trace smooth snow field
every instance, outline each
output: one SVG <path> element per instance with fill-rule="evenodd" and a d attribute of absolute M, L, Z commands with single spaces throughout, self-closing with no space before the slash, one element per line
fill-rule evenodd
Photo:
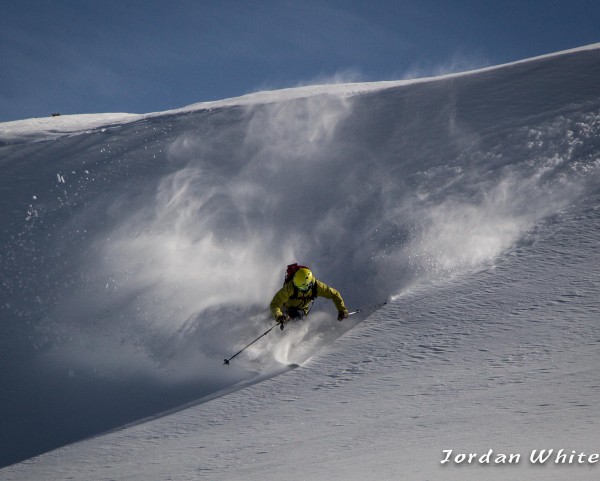
<path fill-rule="evenodd" d="M 100 480 L 595 480 L 600 478 L 600 43 L 588 47 L 467 73 L 422 80 L 323 86 L 267 92 L 160 113 L 79 115 L 0 123 L 0 327 L 0 467 L 1 481 Z M 319 298 L 307 321 L 275 329 L 224 366 L 222 362 L 273 326 L 267 308 L 291 261 L 310 265 L 318 279 L 340 290 L 350 311 L 389 301 L 383 308 L 363 311 L 339 323 L 332 303 Z"/>

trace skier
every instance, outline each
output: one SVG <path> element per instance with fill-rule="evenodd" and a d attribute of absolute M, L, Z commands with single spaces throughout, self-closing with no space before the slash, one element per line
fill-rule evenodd
<path fill-rule="evenodd" d="M 284 324 L 293 319 L 301 319 L 308 315 L 314 301 L 318 297 L 324 297 L 332 300 L 338 311 L 338 321 L 348 317 L 349 313 L 339 292 L 320 281 L 316 280 L 309 268 L 296 264 L 292 264 L 288 266 L 284 284 L 282 288 L 276 293 L 271 302 L 270 309 L 276 322 L 280 324 L 281 329 L 283 330 Z"/>

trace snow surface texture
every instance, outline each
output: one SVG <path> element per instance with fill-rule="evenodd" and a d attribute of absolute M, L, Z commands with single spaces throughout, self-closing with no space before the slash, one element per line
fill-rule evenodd
<path fill-rule="evenodd" d="M 526 460 L 531 450 L 551 448 L 598 454 L 600 382 L 599 267 L 600 191 L 600 44 L 587 48 L 463 75 L 389 85 L 319 88 L 312 92 L 260 94 L 257 101 L 231 102 L 133 118 L 121 114 L 97 119 L 55 118 L 61 128 L 40 127 L 39 120 L 0 124 L 2 312 L 1 462 L 3 466 L 125 424 L 129 427 L 70 445 L 0 470 L 0 480 L 127 479 L 295 480 L 314 479 L 598 479 L 599 464 L 533 466 Z M 272 332 L 225 367 L 221 362 L 270 327 L 266 306 L 281 282 L 284 266 L 292 260 L 310 264 L 319 278 L 342 291 L 351 310 L 391 298 L 386 308 L 337 323 L 331 303 L 320 301 L 308 322 Z M 522 453 L 517 466 L 441 465 L 443 449 L 466 452 Z M 282 375 L 288 362 L 302 365 Z"/>

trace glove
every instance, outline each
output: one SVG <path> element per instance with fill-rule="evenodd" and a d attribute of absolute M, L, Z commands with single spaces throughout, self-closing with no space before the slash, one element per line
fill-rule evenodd
<path fill-rule="evenodd" d="M 276 319 L 276 322 L 280 325 L 280 329 L 283 330 L 284 328 L 284 324 L 290 320 L 290 317 L 287 315 L 281 314 L 283 315 L 279 315 Z"/>
<path fill-rule="evenodd" d="M 348 318 L 349 314 L 348 310 L 346 309 L 338 311 L 338 321 L 340 321 L 346 318 Z"/>

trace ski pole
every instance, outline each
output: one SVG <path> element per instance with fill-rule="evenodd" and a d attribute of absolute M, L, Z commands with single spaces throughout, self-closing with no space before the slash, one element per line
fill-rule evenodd
<path fill-rule="evenodd" d="M 376 309 L 383 306 L 387 304 L 387 300 L 386 302 L 358 309 L 349 313 L 349 315 L 352 315 L 362 311 Z M 415 303 L 426 298 L 428 296 L 423 296 L 421 297 L 416 299 L 408 303 L 407 305 L 410 305 Z"/>
<path fill-rule="evenodd" d="M 388 303 L 387 301 L 382 303 L 366 307 L 355 310 L 356 311 L 349 312 L 349 316 L 363 311 L 368 310 L 376 309 L 383 306 L 387 304 Z"/>
<path fill-rule="evenodd" d="M 273 329 L 280 324 L 276 324 L 270 328 L 257 338 L 251 342 L 235 354 L 229 358 L 224 360 L 224 365 L 229 365 L 229 361 L 230 361 L 241 353 L 249 347 L 260 339 L 265 336 Z"/>

